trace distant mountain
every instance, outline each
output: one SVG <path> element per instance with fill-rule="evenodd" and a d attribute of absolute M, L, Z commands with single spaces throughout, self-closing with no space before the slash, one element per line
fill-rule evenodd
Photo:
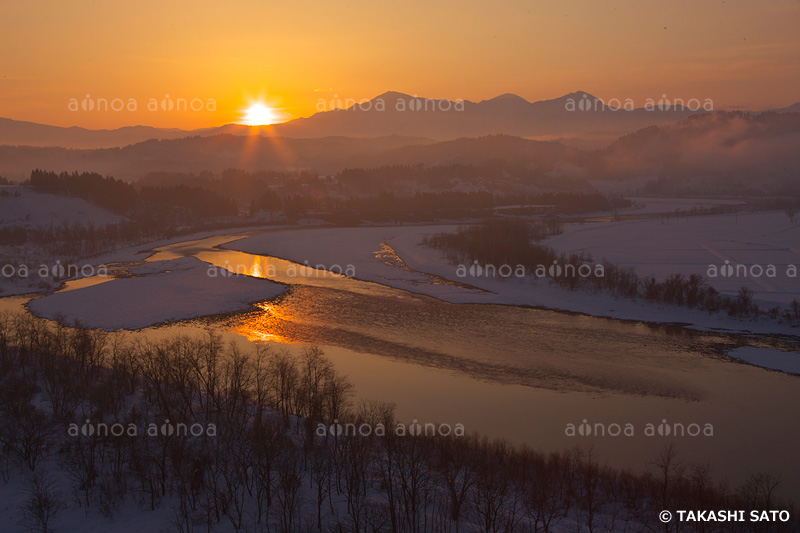
<path fill-rule="evenodd" d="M 306 118 L 297 119 L 274 126 L 274 134 L 286 137 L 306 138 L 333 135 L 364 137 L 390 135 L 422 136 L 441 140 L 497 134 L 505 134 L 523 137 L 562 136 L 568 137 L 602 133 L 615 137 L 646 126 L 678 121 L 698 112 L 697 110 L 668 108 L 632 109 L 622 101 L 615 107 L 606 104 L 600 99 L 588 93 L 577 91 L 552 100 L 529 102 L 518 95 L 506 94 L 479 102 L 423 98 L 396 92 L 387 92 L 367 102 L 353 104 L 346 108 L 323 111 Z"/>
<path fill-rule="evenodd" d="M 0 145 L 39 146 L 47 146 L 84 149 L 121 147 L 149 140 L 162 140 L 175 139 L 193 136 L 212 136 L 222 134 L 242 135 L 261 134 L 265 128 L 234 124 L 230 124 L 218 127 L 191 130 L 158 128 L 147 126 L 135 126 L 112 129 L 93 130 L 77 127 L 62 127 L 38 124 L 37 123 L 0 118 Z"/>
<path fill-rule="evenodd" d="M 515 94 L 506 94 L 478 102 L 424 98 L 390 91 L 362 103 L 350 103 L 346 108 L 326 110 L 307 117 L 267 127 L 252 127 L 236 124 L 192 130 L 171 129 L 137 126 L 108 130 L 92 130 L 76 127 L 66 128 L 0 118 L 0 145 L 51 146 L 70 148 L 108 148 L 125 146 L 153 139 L 164 140 L 194 136 L 237 135 L 253 135 L 301 138 L 344 137 L 360 138 L 393 136 L 420 137 L 443 140 L 501 134 L 541 140 L 560 140 L 576 146 L 591 148 L 601 147 L 620 136 L 648 126 L 678 122 L 703 111 L 702 102 L 694 101 L 685 102 L 690 108 L 676 107 L 669 102 L 646 102 L 644 107 L 634 109 L 630 102 L 604 101 L 586 92 L 577 91 L 555 99 L 530 102 Z M 800 112 L 799 104 L 773 111 L 777 113 Z M 336 100 L 328 105 L 339 105 Z"/>
<path fill-rule="evenodd" d="M 76 127 L 65 128 L 0 118 L 0 144 L 31 146 L 56 146 L 70 148 L 103 148 L 120 147 L 153 139 L 163 140 L 194 136 L 237 135 L 255 135 L 300 138 L 345 137 L 363 138 L 393 136 L 420 137 L 442 140 L 500 134 L 543 140 L 560 140 L 582 147 L 600 147 L 620 136 L 648 126 L 678 122 L 703 111 L 703 102 L 689 101 L 677 108 L 669 102 L 646 102 L 644 107 L 634 109 L 631 102 L 604 101 L 586 92 L 577 91 L 555 99 L 530 102 L 515 94 L 505 94 L 478 102 L 431 99 L 390 91 L 362 103 L 327 102 L 332 107 L 343 105 L 347 106 L 319 112 L 311 116 L 267 127 L 252 127 L 236 124 L 192 130 L 168 129 L 140 126 L 127 127 L 111 130 L 92 130 Z M 799 103 L 789 107 L 773 110 L 778 113 L 800 112 Z"/>
<path fill-rule="evenodd" d="M 532 102 L 513 94 L 505 94 L 479 102 L 424 98 L 396 92 L 387 92 L 366 102 L 348 105 L 346 109 L 333 109 L 265 128 L 233 124 L 217 127 L 192 130 L 153 128 L 148 126 L 133 126 L 110 130 L 93 130 L 77 127 L 66 128 L 0 118 L 0 144 L 31 146 L 55 146 L 69 148 L 103 148 L 120 147 L 153 139 L 161 140 L 195 136 L 212 136 L 221 134 L 244 135 L 252 134 L 300 138 L 316 138 L 336 136 L 359 137 L 381 137 L 393 135 L 430 138 L 441 140 L 497 134 L 531 137 L 568 138 L 586 136 L 600 137 L 607 141 L 645 126 L 677 121 L 694 113 L 690 110 L 634 110 L 618 109 L 587 93 L 579 91 L 551 100 Z"/>
<path fill-rule="evenodd" d="M 71 148 L 98 148 L 122 146 L 152 139 L 163 139 L 183 137 L 190 135 L 189 131 L 177 129 L 163 129 L 146 126 L 137 126 L 127 127 L 111 130 L 93 130 L 77 127 L 70 127 L 66 128 L 4 118 L 0 118 L 0 144 L 17 145 L 57 146 Z"/>

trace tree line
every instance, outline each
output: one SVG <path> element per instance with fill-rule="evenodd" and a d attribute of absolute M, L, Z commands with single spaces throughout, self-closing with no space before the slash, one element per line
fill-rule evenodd
<path fill-rule="evenodd" d="M 612 198 L 596 193 L 503 194 L 486 190 L 466 191 L 455 190 L 439 191 L 399 191 L 384 190 L 370 195 L 361 191 L 347 195 L 332 195 L 313 189 L 298 192 L 270 189 L 250 202 L 250 211 L 253 215 L 261 211 L 284 211 L 290 218 L 312 214 L 323 217 L 333 215 L 332 222 L 342 220 L 342 215 L 349 215 L 348 223 L 357 223 L 362 220 L 377 222 L 408 222 L 441 219 L 463 219 L 478 216 L 490 216 L 494 208 L 511 206 L 521 212 L 530 210 L 532 215 L 544 212 L 552 214 L 573 214 L 614 209 L 630 204 L 627 200 Z"/>
<path fill-rule="evenodd" d="M 578 183 L 563 181 L 552 184 L 551 192 L 526 193 L 523 169 L 487 164 L 438 166 L 400 165 L 372 168 L 345 169 L 331 176 L 321 176 L 311 171 L 271 171 L 251 172 L 235 169 L 227 169 L 219 176 L 212 173 L 151 172 L 137 182 L 133 183 L 91 172 L 53 172 L 35 169 L 26 183 L 38 192 L 78 197 L 118 214 L 137 219 L 152 218 L 154 212 L 170 211 L 182 215 L 188 225 L 193 220 L 237 216 L 240 206 L 254 216 L 260 211 L 278 211 L 291 221 L 304 216 L 328 217 L 334 223 L 352 224 L 365 220 L 378 222 L 431 220 L 438 218 L 467 218 L 478 214 L 484 216 L 497 206 L 532 206 L 555 213 L 570 214 L 617 209 L 630 203 L 626 200 L 588 191 Z M 507 176 L 510 172 L 516 176 L 502 186 L 490 188 L 485 180 L 492 176 Z M 464 180 L 479 180 L 483 185 L 459 190 L 458 183 Z"/>

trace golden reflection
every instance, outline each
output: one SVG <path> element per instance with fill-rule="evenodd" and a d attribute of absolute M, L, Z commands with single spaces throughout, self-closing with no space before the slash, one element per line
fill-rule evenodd
<path fill-rule="evenodd" d="M 293 322 L 286 309 L 269 302 L 263 302 L 256 305 L 262 310 L 251 313 L 243 318 L 242 322 L 236 326 L 235 331 L 252 342 L 263 342 L 294 343 L 299 341 L 291 337 L 287 325 Z"/>
<path fill-rule="evenodd" d="M 274 265 L 270 264 L 269 260 L 266 258 L 258 256 L 253 256 L 253 262 L 251 267 L 247 271 L 242 273 L 259 278 L 275 278 L 277 274 L 277 271 Z M 246 265 L 241 265 L 246 269 Z"/>

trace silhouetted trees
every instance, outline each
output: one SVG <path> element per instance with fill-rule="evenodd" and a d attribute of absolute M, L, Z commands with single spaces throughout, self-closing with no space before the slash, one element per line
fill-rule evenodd
<path fill-rule="evenodd" d="M 77 197 L 118 214 L 137 217 L 142 217 L 151 208 L 163 209 L 167 207 L 184 209 L 193 216 L 197 218 L 235 216 L 238 212 L 236 202 L 220 193 L 196 186 L 184 184 L 163 186 L 143 186 L 138 189 L 133 185 L 122 180 L 89 172 L 55 173 L 37 169 L 32 171 L 29 183 L 36 192 Z"/>
<path fill-rule="evenodd" d="M 775 497 L 781 478 L 771 473 L 755 474 L 737 490 L 724 490 L 712 482 L 707 465 L 685 464 L 670 445 L 652 462 L 650 473 L 621 472 L 599 464 L 590 448 L 543 453 L 472 435 L 429 435 L 415 431 L 401 434 L 391 431 L 396 423 L 393 405 L 367 401 L 353 407 L 340 377 L 319 349 L 309 348 L 297 357 L 260 346 L 256 353 L 244 353 L 212 333 L 198 337 L 176 337 L 155 341 L 122 342 L 102 332 L 54 326 L 27 314 L 0 314 L 0 461 L 4 483 L 17 476 L 30 476 L 29 491 L 22 510 L 27 524 L 43 531 L 52 527 L 68 501 L 112 520 L 123 503 L 137 503 L 142 509 L 172 508 L 172 526 L 183 532 L 216 530 L 218 523 L 233 530 L 403 532 L 448 531 L 549 532 L 568 524 L 576 529 L 603 532 L 664 529 L 656 514 L 662 509 L 791 509 L 792 522 L 766 525 L 761 531 L 789 531 L 797 527 L 798 513 Z M 346 424 L 387 427 L 385 434 L 349 434 L 336 429 Z M 70 487 L 56 486 L 46 472 L 62 471 Z M 683 531 L 708 531 L 706 523 L 682 523 Z M 726 524 L 726 531 L 750 531 L 751 524 Z"/>
<path fill-rule="evenodd" d="M 168 187 L 142 187 L 140 191 L 141 201 L 150 202 L 157 205 L 163 205 L 181 208 L 185 209 L 194 216 L 200 218 L 234 216 L 238 215 L 238 208 L 235 201 L 225 197 L 218 193 L 197 187 L 192 187 L 185 185 L 179 185 Z"/>
<path fill-rule="evenodd" d="M 126 214 L 131 212 L 138 206 L 139 200 L 137 192 L 131 184 L 111 177 L 104 177 L 99 174 L 90 172 L 56 173 L 36 169 L 31 172 L 30 183 L 31 187 L 38 192 L 43 193 L 78 197 L 118 214 Z"/>

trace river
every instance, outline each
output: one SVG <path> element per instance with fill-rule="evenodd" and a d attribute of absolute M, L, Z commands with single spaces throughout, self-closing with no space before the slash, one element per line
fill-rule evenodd
<path fill-rule="evenodd" d="M 355 386 L 355 399 L 395 402 L 399 420 L 449 424 L 546 451 L 592 444 L 600 461 L 618 467 L 642 471 L 666 443 L 675 442 L 683 463 L 709 463 L 716 478 L 740 482 L 750 473 L 769 470 L 783 473 L 782 493 L 800 495 L 800 461 L 796 453 L 800 438 L 795 409 L 800 401 L 800 378 L 739 363 L 725 356 L 723 351 L 746 342 L 755 345 L 769 341 L 693 331 L 680 327 L 624 321 L 515 306 L 447 303 L 432 297 L 314 269 L 278 258 L 228 250 L 222 246 L 245 235 L 230 234 L 183 242 L 154 249 L 147 262 L 192 257 L 217 267 L 286 284 L 288 291 L 275 299 L 258 302 L 252 310 L 184 321 L 141 329 L 126 335 L 156 338 L 177 334 L 193 334 L 210 328 L 242 346 L 259 343 L 297 353 L 308 345 L 318 345 Z M 0 310 L 22 310 L 30 296 L 0 298 Z M 95 279 L 69 283 L 63 290 L 74 290 L 108 281 Z"/>

